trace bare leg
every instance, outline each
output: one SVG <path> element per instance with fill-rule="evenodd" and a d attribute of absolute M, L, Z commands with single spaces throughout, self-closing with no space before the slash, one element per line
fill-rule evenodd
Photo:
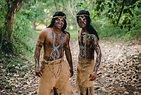
<path fill-rule="evenodd" d="M 58 95 L 56 88 L 55 87 L 53 88 L 54 94 L 54 95 Z"/>

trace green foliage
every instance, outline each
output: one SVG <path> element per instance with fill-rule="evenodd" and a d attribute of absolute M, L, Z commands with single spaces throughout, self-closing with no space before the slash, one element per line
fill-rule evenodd
<path fill-rule="evenodd" d="M 3 27 L 5 19 L 6 12 L 5 7 L 5 2 L 6 4 L 5 0 L 1 0 L 0 3 L 0 24 L 1 22 L 0 27 Z"/>
<path fill-rule="evenodd" d="M 42 24 L 47 26 L 49 24 L 53 14 L 57 11 L 62 11 L 66 13 L 67 17 L 67 21 L 68 25 L 67 30 L 70 34 L 72 39 L 77 39 L 78 34 L 77 32 L 76 13 L 80 10 L 84 9 L 89 11 L 91 15 L 92 23 L 92 24 L 97 31 L 100 37 L 100 40 L 115 39 L 113 40 L 122 39 L 127 40 L 138 39 L 141 35 L 141 0 L 125 0 L 124 7 L 118 25 L 117 22 L 122 5 L 122 0 L 66 0 L 24 0 L 23 6 L 22 7 L 19 12 L 16 16 L 16 19 L 14 23 L 13 42 L 15 48 L 16 54 L 15 52 L 13 53 L 17 55 L 4 54 L 1 50 L 1 46 L 0 49 L 0 61 L 3 65 L 1 67 L 0 71 L 0 75 L 5 78 L 5 76 L 11 77 L 9 79 L 15 75 L 20 75 L 21 77 L 25 76 L 25 75 L 28 70 L 27 67 L 30 66 L 24 63 L 28 63 L 27 59 L 32 60 L 33 60 L 33 56 L 36 43 L 38 35 L 39 35 L 39 31 L 33 30 L 33 26 L 37 26 Z M 7 12 L 7 7 L 6 0 L 0 0 L 0 42 L 1 42 L 3 35 L 5 21 L 5 17 Z M 7 84 L 6 88 L 12 90 L 13 88 L 13 84 L 8 82 L 10 81 L 5 79 L 0 82 L 1 88 L 6 87 L 2 85 Z"/>
<path fill-rule="evenodd" d="M 138 16 L 134 19 L 132 19 L 132 22 L 134 22 L 134 27 L 128 32 L 126 34 L 124 38 L 127 39 L 134 39 L 132 38 L 139 39 L 137 38 L 141 37 L 141 27 L 140 29 L 141 25 L 141 21 L 140 23 L 141 19 L 141 15 Z"/>
<path fill-rule="evenodd" d="M 6 13 L 5 2 L 6 4 L 5 0 L 0 0 L 0 24 L 1 22 L 0 27 L 0 48 L 1 50 L 1 45 L 3 32 L 4 28 L 5 18 Z"/>
<path fill-rule="evenodd" d="M 124 32 L 117 26 L 111 25 L 108 21 L 108 19 L 103 18 L 102 20 L 102 17 L 99 21 L 98 19 L 95 23 L 97 24 L 94 26 L 98 25 L 96 26 L 100 28 L 96 29 L 97 30 L 101 40 L 102 39 L 103 39 L 114 36 L 115 34 L 118 39 L 119 35 L 118 37 L 117 35 L 121 34 L 120 35 Z"/>
<path fill-rule="evenodd" d="M 28 20 L 30 20 L 32 25 L 36 25 L 36 26 L 40 24 L 46 24 L 45 19 L 47 18 L 46 7 L 45 3 L 40 2 L 36 2 L 36 3 L 31 2 L 29 3 L 25 3 L 23 7 L 23 9 L 21 9 L 21 13 L 25 16 L 26 16 Z"/>
<path fill-rule="evenodd" d="M 70 34 L 71 38 L 77 40 L 78 36 L 78 31 L 75 29 L 71 30 L 68 30 L 68 31 Z"/>
<path fill-rule="evenodd" d="M 14 36 L 13 42 L 15 47 L 16 52 L 24 54 L 27 54 L 33 52 L 33 45 L 31 45 L 31 43 L 30 39 L 33 39 L 33 34 L 34 32 L 31 27 L 31 21 L 28 20 L 26 16 L 24 16 L 20 11 L 17 15 L 15 22 L 14 32 L 13 36 Z"/>
<path fill-rule="evenodd" d="M 41 24 L 44 25 L 48 26 L 48 24 L 49 24 L 53 14 L 57 11 L 63 11 L 66 13 L 67 17 L 67 22 L 68 24 L 67 31 L 71 33 L 71 37 L 77 39 L 77 32 L 76 13 L 80 10 L 84 9 L 89 11 L 91 15 L 92 23 L 92 24 L 97 31 L 101 38 L 105 38 L 110 37 L 118 38 L 131 39 L 133 36 L 138 37 L 141 35 L 140 31 L 141 11 L 141 1 L 139 0 L 126 0 L 124 4 L 124 8 L 118 24 L 117 26 L 117 22 L 122 5 L 122 0 L 68 0 L 70 1 L 62 0 L 29 0 L 31 1 L 25 0 L 22 7 L 16 17 L 15 25 L 14 30 L 14 34 L 13 32 L 14 37 L 13 42 L 14 40 L 15 49 L 18 52 L 23 53 L 27 53 L 27 51 L 31 53 L 35 47 L 35 43 L 36 41 L 33 42 L 34 37 L 37 37 L 38 33 L 33 30 L 32 28 L 36 27 Z M 5 16 L 8 10 L 4 7 L 6 4 L 5 0 L 1 0 L 0 3 L 1 3 L 0 8 L 0 23 L 1 21 L 0 30 L 1 32 L 3 28 L 5 20 Z M 0 31 L 0 36 L 2 36 L 2 34 Z"/>

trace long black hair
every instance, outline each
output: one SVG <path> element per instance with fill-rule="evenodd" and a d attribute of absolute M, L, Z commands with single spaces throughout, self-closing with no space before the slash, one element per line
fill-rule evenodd
<path fill-rule="evenodd" d="M 90 12 L 89 14 L 89 12 L 85 10 L 82 10 L 78 12 L 77 15 L 77 24 L 78 22 L 79 15 L 84 15 L 85 16 L 87 21 L 86 26 L 86 30 L 87 28 L 88 33 L 93 34 L 97 37 L 98 41 L 99 39 L 99 37 L 97 32 L 93 27 L 91 24 Z"/>
<path fill-rule="evenodd" d="M 66 14 L 61 11 L 57 11 L 59 12 L 55 12 L 55 14 L 54 14 L 50 24 L 48 27 L 48 28 L 52 28 L 54 26 L 55 20 L 58 19 L 53 17 L 57 16 L 65 16 L 64 23 L 64 24 L 61 30 L 65 33 L 66 33 L 65 30 L 67 26 L 67 23 L 65 19 L 66 19 Z"/>

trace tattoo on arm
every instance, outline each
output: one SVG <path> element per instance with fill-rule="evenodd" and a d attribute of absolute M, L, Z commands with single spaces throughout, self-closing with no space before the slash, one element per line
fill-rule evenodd
<path fill-rule="evenodd" d="M 95 73 L 98 69 L 101 61 L 101 51 L 99 46 L 95 48 L 98 48 L 96 50 L 97 54 L 96 63 L 94 69 Z"/>
<path fill-rule="evenodd" d="M 101 61 L 101 51 L 100 47 L 98 43 L 98 40 L 96 36 L 94 36 L 94 45 L 96 52 L 97 56 L 96 59 L 96 63 L 94 69 L 95 72 L 97 72 Z"/>
<path fill-rule="evenodd" d="M 34 56 L 35 62 L 35 68 L 37 71 L 40 66 L 39 61 L 40 55 L 40 51 L 42 47 L 42 44 L 41 43 L 37 43 Z"/>
<path fill-rule="evenodd" d="M 34 53 L 35 65 L 35 69 L 38 70 L 39 70 L 40 66 L 39 62 L 40 56 L 40 52 L 44 43 L 44 42 L 46 35 L 46 30 L 43 30 L 39 35 L 38 40 L 36 46 L 35 52 Z"/>

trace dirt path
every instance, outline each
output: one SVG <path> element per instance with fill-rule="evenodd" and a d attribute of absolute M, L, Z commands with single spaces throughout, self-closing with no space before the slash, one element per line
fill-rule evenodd
<path fill-rule="evenodd" d="M 98 76 L 96 80 L 94 81 L 95 83 L 95 87 L 94 85 L 95 91 L 95 95 L 139 95 L 140 92 L 138 91 L 141 91 L 141 82 L 139 82 L 139 63 L 141 63 L 141 45 L 134 45 L 131 43 L 115 42 L 117 43 L 107 42 L 100 42 L 100 44 L 102 52 L 102 60 L 99 71 L 98 72 Z M 77 41 L 71 41 L 71 48 L 73 56 L 74 70 L 76 71 L 77 58 L 78 54 L 78 46 Z M 76 72 L 72 79 L 72 85 L 76 84 L 75 83 Z M 141 70 L 141 67 L 140 68 Z"/>
<path fill-rule="evenodd" d="M 100 44 L 102 52 L 102 61 L 99 69 L 97 79 L 93 82 L 95 82 L 94 88 L 95 90 L 95 95 L 139 95 L 139 91 L 141 94 L 141 77 L 139 75 L 141 71 L 141 67 L 139 63 L 141 63 L 141 45 L 134 45 L 130 43 L 123 43 L 115 42 L 117 43 L 107 42 L 100 42 Z M 1 80 L 8 80 L 8 83 L 13 85 L 11 86 L 1 86 L 0 95 L 37 95 L 38 79 L 38 77 L 34 76 L 34 64 L 28 64 L 27 70 L 25 74 L 23 76 L 19 76 L 18 72 L 10 77 L 6 76 L 3 76 L 2 75 Z M 71 40 L 70 43 L 73 60 L 74 66 L 74 75 L 71 79 L 71 83 L 73 87 L 73 89 L 76 95 L 78 95 L 77 91 L 75 88 L 76 69 L 77 61 L 78 61 L 77 58 L 79 52 L 78 49 L 78 44 L 76 40 Z"/>

